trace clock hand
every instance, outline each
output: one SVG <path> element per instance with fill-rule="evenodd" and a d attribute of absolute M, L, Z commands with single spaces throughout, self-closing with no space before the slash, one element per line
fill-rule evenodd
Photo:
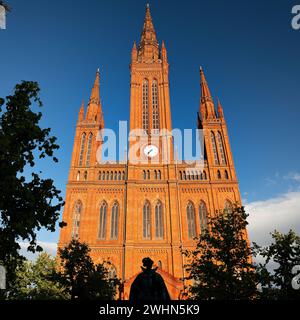
<path fill-rule="evenodd" d="M 152 152 L 152 149 L 150 149 L 147 153 L 149 156 L 150 152 Z"/>

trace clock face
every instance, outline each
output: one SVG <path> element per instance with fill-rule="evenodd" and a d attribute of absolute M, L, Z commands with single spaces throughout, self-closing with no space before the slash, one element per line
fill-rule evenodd
<path fill-rule="evenodd" d="M 158 152 L 158 147 L 154 145 L 147 145 L 146 147 L 145 145 L 144 152 L 145 156 L 152 158 L 153 157 L 157 156 Z"/>

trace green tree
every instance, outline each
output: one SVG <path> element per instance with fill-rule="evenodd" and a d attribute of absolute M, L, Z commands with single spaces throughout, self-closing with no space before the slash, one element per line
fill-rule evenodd
<path fill-rule="evenodd" d="M 65 286 L 72 299 L 87 299 L 112 300 L 116 293 L 116 288 L 120 281 L 115 277 L 110 280 L 108 268 L 110 264 L 109 262 L 95 265 L 89 255 L 90 249 L 87 244 L 81 243 L 77 240 L 73 239 L 65 248 L 59 250 L 59 255 L 61 262 L 61 270 L 58 274 L 58 278 L 61 284 Z"/>
<path fill-rule="evenodd" d="M 192 282 L 189 288 L 189 294 L 191 299 L 203 299 L 207 300 L 220 299 L 253 299 L 257 294 L 257 279 L 255 271 L 255 267 L 252 262 L 252 251 L 246 239 L 245 234 L 246 227 L 248 223 L 246 219 L 248 215 L 245 212 L 243 207 L 236 207 L 223 213 L 219 213 L 217 217 L 211 218 L 208 222 L 208 229 L 203 232 L 196 240 L 197 242 L 196 249 L 192 251 L 185 251 L 184 253 L 187 257 L 188 262 L 186 266 L 186 270 L 189 275 L 186 279 Z"/>
<path fill-rule="evenodd" d="M 56 138 L 50 135 L 50 128 L 42 129 L 39 124 L 42 115 L 40 111 L 36 113 L 31 109 L 32 103 L 36 103 L 39 108 L 43 105 L 39 97 L 39 87 L 37 83 L 24 81 L 20 84 L 17 84 L 12 95 L 7 96 L 6 99 L 0 98 L 0 225 L 0 263 L 6 266 L 8 285 L 14 280 L 16 267 L 23 259 L 19 252 L 20 246 L 18 241 L 29 241 L 28 251 L 43 251 L 37 244 L 36 233 L 41 227 L 53 232 L 63 203 L 60 193 L 54 185 L 52 179 L 42 179 L 34 169 L 36 159 L 50 157 L 56 162 L 53 152 L 60 147 L 55 143 Z M 2 107 L 6 101 L 6 108 Z"/>
<path fill-rule="evenodd" d="M 300 238 L 294 231 L 290 230 L 287 234 L 283 234 L 275 230 L 275 231 L 271 234 L 273 241 L 268 247 L 261 248 L 255 243 L 256 250 L 256 254 L 260 254 L 265 259 L 264 263 L 260 263 L 258 267 L 258 274 L 260 279 L 261 291 L 262 291 L 261 295 L 263 299 L 300 299 L 300 289 L 297 290 L 293 288 L 292 281 L 295 276 L 293 272 L 293 267 L 300 266 Z M 271 263 L 276 266 L 273 268 L 271 267 Z"/>
<path fill-rule="evenodd" d="M 13 285 L 10 289 L 8 296 L 8 299 L 17 300 L 43 300 L 66 299 L 70 298 L 68 294 L 65 292 L 65 288 L 55 279 L 56 269 L 56 260 L 46 253 L 41 253 L 35 262 L 29 261 L 27 260 L 18 266 L 16 272 L 16 278 Z"/>

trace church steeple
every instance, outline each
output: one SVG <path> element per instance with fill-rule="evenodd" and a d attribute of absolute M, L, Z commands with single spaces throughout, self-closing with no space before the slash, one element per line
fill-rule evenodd
<path fill-rule="evenodd" d="M 99 122 L 102 118 L 103 120 L 101 103 L 100 96 L 100 73 L 99 69 L 97 69 L 96 76 L 92 89 L 87 109 L 86 118 L 86 120 L 93 120 Z"/>
<path fill-rule="evenodd" d="M 200 110 L 202 117 L 202 119 L 215 118 L 216 118 L 215 108 L 214 105 L 212 97 L 207 83 L 202 67 L 200 67 L 200 79 L 201 91 Z"/>
<path fill-rule="evenodd" d="M 131 61 L 130 68 L 131 72 L 130 95 L 130 132 L 135 132 L 132 130 L 139 130 L 149 137 L 149 139 L 156 139 L 157 146 L 160 152 L 158 153 L 159 161 L 162 161 L 162 157 L 168 157 L 169 160 L 173 160 L 173 143 L 170 132 L 172 131 L 171 113 L 169 89 L 169 65 L 167 59 L 167 50 L 163 42 L 160 50 L 151 16 L 149 4 L 147 7 L 140 42 L 137 48 L 134 43 L 131 53 Z M 169 133 L 160 136 L 161 131 Z M 130 146 L 135 144 L 132 137 Z M 129 154 L 129 159 L 133 159 L 133 155 Z M 142 150 L 139 154 L 143 154 Z"/>
<path fill-rule="evenodd" d="M 155 61 L 158 59 L 159 55 L 159 45 L 157 39 L 156 34 L 152 20 L 149 3 L 147 5 L 146 10 L 146 14 L 145 18 L 140 42 L 138 51 L 138 55 L 142 61 Z"/>

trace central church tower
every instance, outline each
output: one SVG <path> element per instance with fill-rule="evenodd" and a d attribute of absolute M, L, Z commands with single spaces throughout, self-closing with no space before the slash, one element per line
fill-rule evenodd
<path fill-rule="evenodd" d="M 182 264 L 183 260 L 180 251 L 180 236 L 179 211 L 177 193 L 176 170 L 173 157 L 173 148 L 170 99 L 169 88 L 169 67 L 166 48 L 163 41 L 160 49 L 150 12 L 148 4 L 139 46 L 134 42 L 131 54 L 130 70 L 131 74 L 130 91 L 130 127 L 127 184 L 126 252 L 125 259 L 125 278 L 132 276 L 132 268 L 135 274 L 140 271 L 141 260 L 146 256 L 151 257 L 163 275 L 173 296 L 177 296 L 182 288 L 182 283 L 177 277 L 183 277 Z M 133 147 L 139 135 L 138 148 Z"/>
<path fill-rule="evenodd" d="M 130 94 L 130 132 L 135 136 L 137 130 L 141 130 L 145 137 L 143 145 L 137 154 L 129 154 L 129 160 L 133 161 L 133 157 L 138 156 L 142 159 L 146 160 L 151 158 L 153 164 L 154 160 L 161 162 L 169 162 L 173 160 L 173 150 L 171 133 L 172 129 L 171 120 L 171 114 L 169 88 L 169 66 L 167 58 L 167 52 L 163 41 L 160 49 L 150 12 L 149 4 L 147 6 L 145 19 L 139 45 L 137 49 L 135 41 L 132 49 L 130 69 L 131 73 Z M 130 137 L 130 148 L 132 144 L 133 137 Z M 134 148 L 133 152 L 137 151 Z"/>
<path fill-rule="evenodd" d="M 96 71 L 96 76 L 86 112 L 83 103 L 80 109 L 76 127 L 73 151 L 67 186 L 63 220 L 68 224 L 61 231 L 58 247 L 62 248 L 74 238 L 87 243 L 91 249 L 91 256 L 96 263 L 107 260 L 111 262 L 110 274 L 118 276 L 124 283 L 124 291 L 120 294 L 122 299 L 128 299 L 131 284 L 140 270 L 141 262 L 144 257 L 150 257 L 164 279 L 172 299 L 179 299 L 184 291 L 185 263 L 181 250 L 192 250 L 195 246 L 195 238 L 207 225 L 207 220 L 218 211 L 225 209 L 230 210 L 234 203 L 240 204 L 241 200 L 223 110 L 219 100 L 216 108 L 203 71 L 200 69 L 201 98 L 198 113 L 198 128 L 203 130 L 204 144 L 204 163 L 201 168 L 184 162 L 179 163 L 174 154 L 173 146 L 169 84 L 169 67 L 166 48 L 164 42 L 159 45 L 148 5 L 139 45 L 133 44 L 130 66 L 130 127 L 128 160 L 124 162 L 102 163 L 99 154 L 102 143 L 99 131 L 104 128 L 103 109 L 100 96 L 100 71 Z"/>

